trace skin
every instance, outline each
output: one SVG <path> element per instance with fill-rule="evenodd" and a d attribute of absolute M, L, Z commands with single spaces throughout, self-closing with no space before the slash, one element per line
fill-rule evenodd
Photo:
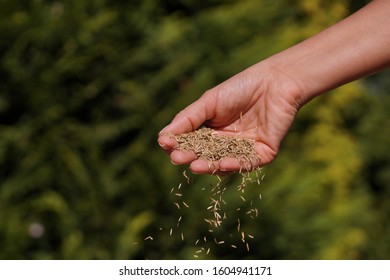
<path fill-rule="evenodd" d="M 219 134 L 228 135 L 237 135 L 256 140 L 255 149 L 260 158 L 258 166 L 267 165 L 275 159 L 282 141 L 292 124 L 300 108 L 315 97 L 339 86 L 371 74 L 390 66 L 390 0 L 377 0 L 342 21 L 314 36 L 296 45 L 270 57 L 248 68 L 206 92 L 196 101 L 177 114 L 169 125 L 159 133 L 158 143 L 170 156 L 173 164 L 189 164 L 193 173 L 221 174 L 239 171 L 241 167 L 237 159 L 227 158 L 211 164 L 203 160 L 198 160 L 193 152 L 181 152 L 174 150 L 177 142 L 165 134 L 169 133 L 178 134 L 193 131 L 205 123 Z"/>

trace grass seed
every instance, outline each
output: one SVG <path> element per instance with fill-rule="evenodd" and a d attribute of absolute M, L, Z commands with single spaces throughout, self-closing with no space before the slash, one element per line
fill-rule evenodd
<path fill-rule="evenodd" d="M 190 151 L 194 152 L 197 158 L 205 160 L 209 162 L 209 166 L 211 169 L 211 162 L 220 160 L 224 158 L 235 158 L 239 160 L 244 169 L 250 171 L 260 164 L 260 157 L 255 153 L 254 146 L 255 141 L 251 139 L 241 138 L 233 136 L 220 135 L 210 128 L 204 127 L 191 132 L 178 135 L 169 134 L 167 135 L 179 142 L 175 149 L 181 151 Z M 183 174 L 189 183 L 189 178 L 184 171 Z"/>

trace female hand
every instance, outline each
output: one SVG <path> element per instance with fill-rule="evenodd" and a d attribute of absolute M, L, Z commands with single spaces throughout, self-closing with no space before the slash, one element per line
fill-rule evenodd
<path fill-rule="evenodd" d="M 259 63 L 234 76 L 228 80 L 208 91 L 195 102 L 177 114 L 170 124 L 159 133 L 158 141 L 161 147 L 170 154 L 171 160 L 174 164 L 190 164 L 190 170 L 194 173 L 203 173 L 218 174 L 239 171 L 242 167 L 237 159 L 227 158 L 212 163 L 202 160 L 198 160 L 193 152 L 178 151 L 173 148 L 178 144 L 175 140 L 165 134 L 167 133 L 180 134 L 192 131 L 204 124 L 222 135 L 235 135 L 241 138 L 247 138 L 255 140 L 254 148 L 260 159 L 255 167 L 265 165 L 271 162 L 277 154 L 281 142 L 291 125 L 300 105 L 294 100 L 294 96 L 299 96 L 301 90 L 294 81 L 275 69 L 267 69 Z"/>
<path fill-rule="evenodd" d="M 175 140 L 167 136 L 166 133 L 180 134 L 192 131 L 204 124 L 225 135 L 234 135 L 255 140 L 255 149 L 260 159 L 258 166 L 270 163 L 276 157 L 281 142 L 291 125 L 300 107 L 313 98 L 332 89 L 390 66 L 390 28 L 390 0 L 376 0 L 349 17 L 318 34 L 247 69 L 205 93 L 201 98 L 180 112 L 167 127 L 160 132 L 158 140 L 161 147 L 169 153 L 173 164 L 190 164 L 191 172 L 198 173 L 230 172 L 241 170 L 238 159 L 226 158 L 212 164 L 198 159 L 193 152 L 181 152 L 174 149 L 177 144 Z"/>

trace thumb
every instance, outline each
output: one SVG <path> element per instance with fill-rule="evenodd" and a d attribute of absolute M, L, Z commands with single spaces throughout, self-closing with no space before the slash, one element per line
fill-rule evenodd
<path fill-rule="evenodd" d="M 164 128 L 160 131 L 159 136 L 167 133 L 180 134 L 190 132 L 200 127 L 204 123 L 214 117 L 213 110 L 213 102 L 207 98 L 203 95 L 202 97 L 178 113 L 174 118 L 171 123 Z"/>

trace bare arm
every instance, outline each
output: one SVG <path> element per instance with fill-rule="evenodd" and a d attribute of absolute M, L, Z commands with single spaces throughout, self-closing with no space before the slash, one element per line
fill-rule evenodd
<path fill-rule="evenodd" d="M 240 137 L 246 137 L 256 140 L 255 147 L 257 153 L 261 159 L 260 165 L 265 165 L 271 162 L 276 156 L 281 142 L 291 125 L 298 111 L 302 106 L 313 98 L 331 89 L 386 68 L 390 65 L 390 0 L 376 0 L 354 14 L 333 26 L 314 36 L 286 50 L 268 58 L 246 69 L 202 95 L 198 100 L 177 114 L 171 123 L 160 132 L 158 142 L 163 149 L 170 154 L 171 160 L 176 164 L 190 164 L 190 169 L 196 173 L 230 172 L 241 170 L 238 160 L 226 158 L 212 164 L 197 159 L 193 153 L 175 151 L 174 146 L 178 143 L 164 134 L 169 133 L 179 134 L 192 131 L 205 122 L 219 133 L 230 135 L 240 133 Z"/>
<path fill-rule="evenodd" d="M 265 64 L 282 72 L 294 79 L 301 86 L 302 91 L 296 99 L 301 99 L 305 103 L 314 97 L 331 89 L 371 74 L 385 68 L 390 65 L 390 0 L 375 0 L 362 9 L 335 25 L 312 37 L 264 61 Z"/>

